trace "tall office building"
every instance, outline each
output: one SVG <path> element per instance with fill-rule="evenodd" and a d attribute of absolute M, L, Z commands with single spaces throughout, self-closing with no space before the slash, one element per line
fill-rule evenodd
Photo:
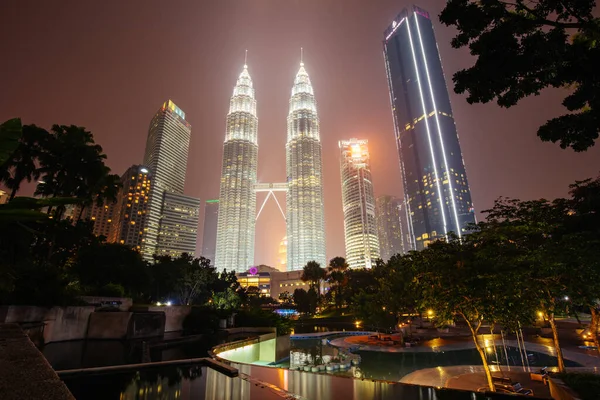
<path fill-rule="evenodd" d="M 344 218 L 344 224 L 346 260 L 350 268 L 371 268 L 380 256 L 380 250 L 375 213 L 375 203 L 370 163 L 370 157 L 367 140 L 352 139 L 339 141 L 342 199 Z"/>
<path fill-rule="evenodd" d="M 167 255 L 173 257 L 178 257 L 182 254 L 187 253 L 195 257 L 200 201 L 199 199 L 172 192 L 164 192 L 163 199 L 156 254 L 161 255 Z"/>
<path fill-rule="evenodd" d="M 144 158 L 144 165 L 148 167 L 153 177 L 153 182 L 149 196 L 146 223 L 144 230 L 144 241 L 142 247 L 142 254 L 146 260 L 151 260 L 157 249 L 159 230 L 164 193 L 183 194 L 189 145 L 191 133 L 191 126 L 185 119 L 185 113 L 170 100 L 167 100 L 151 120 Z"/>
<path fill-rule="evenodd" d="M 132 165 L 121 177 L 121 188 L 117 197 L 114 215 L 115 224 L 108 241 L 124 244 L 140 251 L 143 243 L 144 235 L 144 228 L 146 220 L 149 195 L 151 188 L 151 178 L 149 169 L 141 165 Z"/>
<path fill-rule="evenodd" d="M 202 255 L 205 258 L 209 259 L 214 265 L 216 250 L 216 241 L 218 221 L 219 203 L 219 199 L 214 200 L 206 200 L 205 204 L 204 215 Z"/>
<path fill-rule="evenodd" d="M 256 102 L 251 78 L 246 64 L 237 80 L 230 103 L 227 121 L 225 140 L 223 150 L 223 158 L 220 191 L 215 265 L 218 270 L 224 270 L 242 272 L 247 270 L 254 263 L 254 243 L 256 203 L 255 185 L 257 181 L 257 164 L 258 154 Z"/>
<path fill-rule="evenodd" d="M 318 261 L 322 266 L 326 266 L 324 215 L 322 177 L 322 154 L 316 101 L 311 83 L 302 61 L 292 89 L 287 122 L 286 161 L 288 190 L 286 195 L 287 207 L 287 271 L 302 270 L 308 261 Z"/>
<path fill-rule="evenodd" d="M 402 168 L 403 183 L 408 216 L 408 230 L 416 249 L 424 249 L 431 241 L 444 238 L 450 230 L 461 236 L 466 233 L 467 224 L 475 222 L 474 211 L 455 124 L 432 25 L 429 14 L 420 8 L 415 6 L 402 11 L 384 33 L 384 52 L 397 145 Z"/>
<path fill-rule="evenodd" d="M 376 198 L 376 218 L 380 248 L 381 257 L 383 261 L 387 261 L 394 255 L 404 253 L 403 230 L 401 214 L 402 210 L 402 200 L 396 197 L 387 195 L 383 195 Z"/>

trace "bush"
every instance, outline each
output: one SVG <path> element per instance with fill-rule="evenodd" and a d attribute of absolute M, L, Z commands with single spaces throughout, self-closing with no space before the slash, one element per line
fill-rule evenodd
<path fill-rule="evenodd" d="M 183 330 L 189 333 L 212 333 L 219 329 L 219 316 L 217 311 L 210 307 L 192 307 L 190 314 L 183 320 Z"/>
<path fill-rule="evenodd" d="M 582 400 L 594 400 L 598 399 L 598 395 L 600 392 L 600 376 L 595 374 L 583 373 L 565 373 L 557 375 L 558 378 L 564 381 L 566 385 L 575 391 L 579 395 Z"/>
<path fill-rule="evenodd" d="M 251 309 L 247 310 L 242 310 L 238 312 L 235 317 L 236 325 L 242 327 L 277 327 L 277 336 L 281 336 L 290 334 L 292 326 L 292 321 L 288 318 L 280 316 L 274 312 L 260 309 Z"/>

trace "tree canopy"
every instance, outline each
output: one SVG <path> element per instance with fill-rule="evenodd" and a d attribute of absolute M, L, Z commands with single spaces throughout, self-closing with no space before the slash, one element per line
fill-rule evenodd
<path fill-rule="evenodd" d="M 458 33 L 451 42 L 454 48 L 468 47 L 471 54 L 477 58 L 474 66 L 454 73 L 455 93 L 467 93 L 467 102 L 472 103 L 486 103 L 494 100 L 502 107 L 512 107 L 525 97 L 539 95 L 544 88 L 562 88 L 567 93 L 562 103 L 566 110 L 565 114 L 551 119 L 538 129 L 538 136 L 544 141 L 558 142 L 562 148 L 571 148 L 576 151 L 583 151 L 593 146 L 600 132 L 600 68 L 600 19 L 595 17 L 592 12 L 596 4 L 594 0 L 533 0 L 529 1 L 519 0 L 506 1 L 500 0 L 449 0 L 440 15 L 441 23 L 458 28 Z"/>

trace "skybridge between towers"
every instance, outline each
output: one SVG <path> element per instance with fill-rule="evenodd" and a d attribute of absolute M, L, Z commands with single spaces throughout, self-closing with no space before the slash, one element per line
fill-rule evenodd
<path fill-rule="evenodd" d="M 288 192 L 288 187 L 287 183 L 258 183 L 253 187 L 256 193 L 262 192 L 266 192 L 268 193 L 263 202 L 256 217 L 257 221 L 268 199 L 272 196 L 276 203 L 283 217 L 284 221 L 286 221 L 286 216 L 274 192 Z"/>

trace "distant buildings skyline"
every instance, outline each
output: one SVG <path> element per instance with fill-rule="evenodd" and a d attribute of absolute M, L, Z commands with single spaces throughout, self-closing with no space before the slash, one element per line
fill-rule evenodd
<path fill-rule="evenodd" d="M 380 248 L 375 211 L 375 202 L 368 144 L 367 140 L 350 139 L 339 141 L 340 157 L 340 171 L 342 194 L 342 204 L 344 216 L 344 228 L 346 260 L 350 268 L 371 268 L 380 257 Z"/>
<path fill-rule="evenodd" d="M 409 9 L 404 9 L 393 21 L 384 34 L 384 55 L 397 145 L 403 179 L 404 197 L 408 214 L 408 234 L 415 249 L 421 250 L 434 240 L 443 239 L 451 230 L 459 236 L 463 235 L 467 224 L 475 222 L 474 211 L 457 133 L 432 23 L 428 13 L 419 7 L 413 6 Z"/>

